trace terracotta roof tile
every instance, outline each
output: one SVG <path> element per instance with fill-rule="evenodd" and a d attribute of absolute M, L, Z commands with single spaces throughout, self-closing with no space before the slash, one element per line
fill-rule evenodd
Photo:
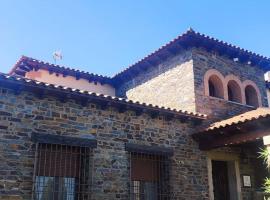
<path fill-rule="evenodd" d="M 79 75 L 83 78 L 90 80 L 108 83 L 111 83 L 111 78 L 109 77 L 80 70 L 77 69 L 64 66 L 57 65 L 29 57 L 25 56 L 22 56 L 16 63 L 12 69 L 10 70 L 9 75 L 21 75 L 17 73 L 17 70 L 21 68 L 22 66 L 26 65 L 31 65 L 32 68 L 37 69 L 45 69 L 52 72 L 65 74 L 70 75 L 75 77 L 75 76 Z"/>
<path fill-rule="evenodd" d="M 185 32 L 153 52 L 146 56 L 140 60 L 124 69 L 116 74 L 112 77 L 104 76 L 66 67 L 52 64 L 28 57 L 24 56 L 17 62 L 9 74 L 14 74 L 17 68 L 19 68 L 22 61 L 28 60 L 44 65 L 48 67 L 52 70 L 59 71 L 64 71 L 74 75 L 78 74 L 90 79 L 94 79 L 115 85 L 117 85 L 123 81 L 130 80 L 130 76 L 135 76 L 138 72 L 146 70 L 151 62 L 155 60 L 155 58 L 161 55 L 162 59 L 166 59 L 170 53 L 167 53 L 179 49 L 194 47 L 200 47 L 213 49 L 222 54 L 226 54 L 230 57 L 235 58 L 239 58 L 239 61 L 249 65 L 255 65 L 260 67 L 265 71 L 270 71 L 270 58 L 255 53 L 215 38 L 202 34 L 191 29 L 190 29 Z"/>
<path fill-rule="evenodd" d="M 43 88 L 44 89 L 53 89 L 60 93 L 62 92 L 66 92 L 79 95 L 85 95 L 91 98 L 92 97 L 97 97 L 102 100 L 108 100 L 121 104 L 128 104 L 131 106 L 138 106 L 142 107 L 147 110 L 158 111 L 163 112 L 169 114 L 186 116 L 188 117 L 202 119 L 206 119 L 207 117 L 206 115 L 198 113 L 185 111 L 186 110 L 179 110 L 168 108 L 163 107 L 156 105 L 148 104 L 143 102 L 133 101 L 128 99 L 122 98 L 91 92 L 86 91 L 62 86 L 51 84 L 33 80 L 18 76 L 9 75 L 1 73 L 0 74 L 0 81 L 12 81 L 18 84 L 24 84 L 30 86 L 38 86 Z"/>
<path fill-rule="evenodd" d="M 209 127 L 205 129 L 205 133 L 206 132 L 214 130 L 221 128 L 228 127 L 234 125 L 243 123 L 261 118 L 270 117 L 270 108 L 262 107 L 261 108 L 257 108 L 256 110 L 249 111 L 239 115 L 233 117 L 228 119 L 213 123 Z"/>
<path fill-rule="evenodd" d="M 195 31 L 192 29 L 190 29 L 185 32 L 167 43 L 135 63 L 129 66 L 113 76 L 113 80 L 123 80 L 125 75 L 129 73 L 134 71 L 134 72 L 138 71 L 143 65 L 145 61 L 147 63 L 157 55 L 170 51 L 170 49 L 175 48 L 180 48 L 185 46 L 188 47 L 204 47 L 211 46 L 211 49 L 215 50 L 220 51 L 222 50 L 224 54 L 227 54 L 236 58 L 245 57 L 244 61 L 245 59 L 246 64 L 250 64 L 260 66 L 263 70 L 268 71 L 270 70 L 270 58 L 239 47 L 215 38 L 206 35 Z"/>

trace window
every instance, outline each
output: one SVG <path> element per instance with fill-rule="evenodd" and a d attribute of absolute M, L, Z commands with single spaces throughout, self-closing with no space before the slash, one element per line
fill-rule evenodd
<path fill-rule="evenodd" d="M 209 95 L 212 96 L 216 96 L 216 93 L 214 83 L 211 81 L 209 81 Z"/>
<path fill-rule="evenodd" d="M 258 107 L 259 107 L 259 105 L 258 96 L 256 91 L 254 87 L 250 85 L 246 86 L 245 90 L 246 104 L 251 106 Z"/>
<path fill-rule="evenodd" d="M 230 101 L 239 102 L 237 103 L 242 103 L 241 90 L 241 89 L 237 82 L 233 80 L 230 80 L 228 83 L 227 87 L 228 89 L 228 100 Z"/>
<path fill-rule="evenodd" d="M 131 180 L 130 185 L 130 194 L 132 200 L 165 200 L 169 199 L 170 195 L 169 190 L 169 162 L 168 157 L 159 155 L 146 154 L 140 153 L 130 153 L 130 176 Z"/>
<path fill-rule="evenodd" d="M 217 75 L 213 75 L 209 78 L 208 82 L 209 90 L 209 95 L 214 97 L 223 98 L 224 98 L 224 93 L 222 81 L 220 79 Z"/>
<path fill-rule="evenodd" d="M 91 148 L 85 147 L 81 147 L 65 145 L 53 144 L 49 144 L 37 143 L 37 148 L 35 159 L 35 177 L 33 199 L 36 200 L 73 200 L 90 199 L 91 189 L 90 191 L 91 179 L 91 173 L 92 153 Z"/>

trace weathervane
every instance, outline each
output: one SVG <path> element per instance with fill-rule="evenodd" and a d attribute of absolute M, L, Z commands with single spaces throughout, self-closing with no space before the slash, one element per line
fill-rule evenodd
<path fill-rule="evenodd" d="M 61 52 L 59 49 L 57 52 L 56 50 L 53 54 L 53 58 L 55 63 L 55 65 L 57 60 L 62 60 L 63 57 Z"/>

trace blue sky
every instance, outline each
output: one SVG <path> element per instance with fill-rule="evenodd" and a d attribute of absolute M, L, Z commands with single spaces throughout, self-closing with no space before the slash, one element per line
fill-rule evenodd
<path fill-rule="evenodd" d="M 21 55 L 25 55 L 53 63 L 52 53 L 56 50 L 61 50 L 64 58 L 56 64 L 63 65 L 91 72 L 110 76 L 140 59 L 174 38 L 191 27 L 195 30 L 270 57 L 270 1 L 266 0 L 198 0 L 194 1 L 186 0 L 138 0 L 134 1 L 130 0 L 75 0 L 1 0 L 0 5 L 0 72 L 7 73 Z"/>

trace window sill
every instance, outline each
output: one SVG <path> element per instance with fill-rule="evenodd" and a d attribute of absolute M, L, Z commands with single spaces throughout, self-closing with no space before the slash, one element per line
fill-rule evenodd
<path fill-rule="evenodd" d="M 226 100 L 222 98 L 210 96 L 206 96 L 211 99 L 218 100 L 229 103 L 238 105 L 243 106 L 250 108 L 254 108 L 256 107 L 245 104 L 233 101 Z"/>
<path fill-rule="evenodd" d="M 228 103 L 233 103 L 234 104 L 243 106 L 251 108 L 256 108 L 253 106 L 249 105 L 237 102 L 233 101 L 225 100 L 224 101 L 230 102 Z"/>

